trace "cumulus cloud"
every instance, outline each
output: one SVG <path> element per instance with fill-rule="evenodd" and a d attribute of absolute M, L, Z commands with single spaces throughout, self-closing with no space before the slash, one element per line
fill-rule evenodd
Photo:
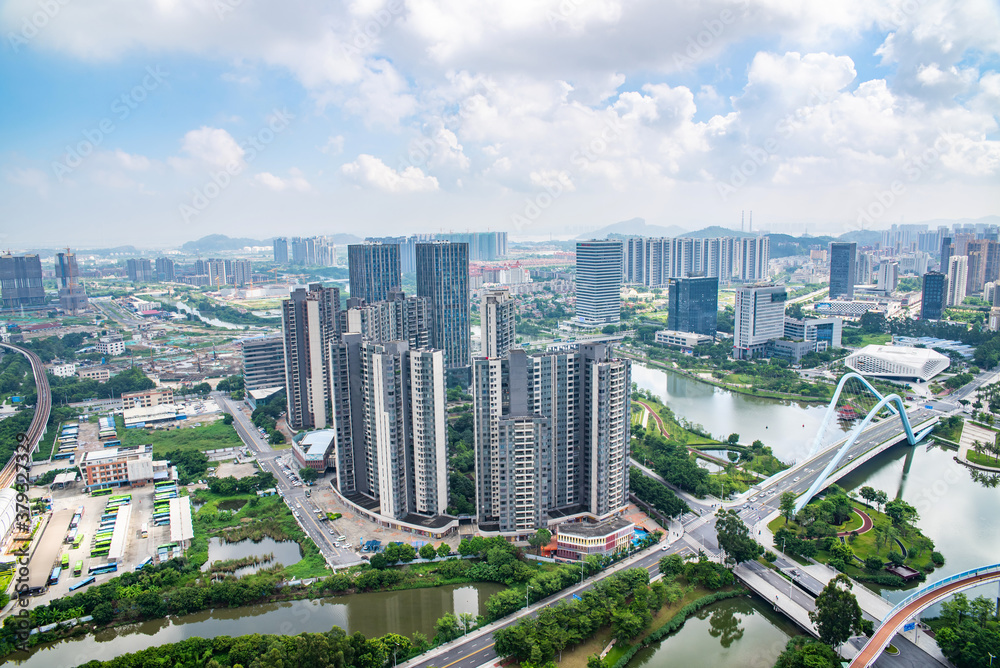
<path fill-rule="evenodd" d="M 180 158 L 176 157 L 170 158 L 170 164 L 183 171 L 189 169 L 193 166 L 198 164 L 216 168 L 226 168 L 233 165 L 243 166 L 244 150 L 232 136 L 225 129 L 203 126 L 198 129 L 187 132 L 182 139 L 181 153 L 186 157 Z"/>
<path fill-rule="evenodd" d="M 311 186 L 299 169 L 291 169 L 290 176 L 283 178 L 275 175 L 269 172 L 263 172 L 256 174 L 254 178 L 256 182 L 275 192 L 291 191 L 300 192 L 306 192 L 311 190 Z"/>
<path fill-rule="evenodd" d="M 341 167 L 341 172 L 346 178 L 359 185 L 374 188 L 385 192 L 396 193 L 428 192 L 438 190 L 439 186 L 438 181 L 434 176 L 427 175 L 419 168 L 412 166 L 407 167 L 398 172 L 376 157 L 366 154 L 360 154 L 356 160 Z"/>

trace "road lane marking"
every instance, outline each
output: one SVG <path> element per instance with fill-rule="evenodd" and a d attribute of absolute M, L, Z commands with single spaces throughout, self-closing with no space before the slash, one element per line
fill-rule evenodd
<path fill-rule="evenodd" d="M 473 652 L 451 662 L 441 667 L 442 668 L 448 668 L 453 665 L 471 657 L 485 650 L 493 647 L 496 643 L 490 643 L 490 644 Z"/>

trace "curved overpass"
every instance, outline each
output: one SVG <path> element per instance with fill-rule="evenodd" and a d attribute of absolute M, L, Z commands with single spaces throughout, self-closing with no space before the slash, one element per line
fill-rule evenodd
<path fill-rule="evenodd" d="M 923 587 L 896 605 L 889 613 L 873 635 L 850 664 L 850 668 L 867 668 L 872 665 L 900 628 L 911 618 L 924 609 L 958 592 L 989 582 L 1000 580 L 1000 563 L 960 573 Z"/>
<path fill-rule="evenodd" d="M 1 346 L 22 354 L 27 357 L 32 367 L 36 388 L 37 399 L 34 416 L 26 433 L 29 452 L 33 453 L 41 438 L 49 418 L 51 407 L 51 393 L 44 366 L 40 358 L 33 352 L 25 348 L 11 344 L 0 343 Z M 13 456 L 0 472 L 0 489 L 13 486 L 16 481 L 17 465 Z"/>

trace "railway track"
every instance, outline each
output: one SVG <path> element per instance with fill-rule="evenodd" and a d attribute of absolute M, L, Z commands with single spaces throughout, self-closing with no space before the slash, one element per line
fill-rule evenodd
<path fill-rule="evenodd" d="M 51 407 L 51 393 L 44 366 L 41 360 L 36 354 L 29 350 L 13 344 L 0 344 L 3 347 L 25 355 L 31 364 L 36 386 L 37 399 L 34 416 L 26 433 L 29 452 L 33 454 L 38 445 L 49 418 Z M 7 488 L 15 485 L 17 472 L 16 457 L 12 457 L 0 472 L 0 488 Z"/>

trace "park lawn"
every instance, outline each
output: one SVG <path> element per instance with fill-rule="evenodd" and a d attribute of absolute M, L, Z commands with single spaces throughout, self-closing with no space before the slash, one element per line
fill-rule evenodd
<path fill-rule="evenodd" d="M 862 335 L 861 340 L 855 346 L 859 348 L 869 345 L 881 345 L 885 344 L 891 340 L 891 334 L 885 333 L 874 333 L 870 334 L 866 334 Z"/>
<path fill-rule="evenodd" d="M 614 665 L 618 660 L 631 646 L 640 642 L 652 632 L 665 624 L 684 606 L 715 591 L 695 586 L 691 591 L 685 591 L 684 597 L 672 604 L 667 603 L 654 615 L 651 623 L 643 632 L 629 643 L 617 643 L 609 652 L 605 660 L 605 665 Z M 595 635 L 572 649 L 564 652 L 562 660 L 557 662 L 560 668 L 586 668 L 588 657 L 593 654 L 599 654 L 610 641 L 612 635 L 611 626 L 601 628 Z"/>
<path fill-rule="evenodd" d="M 166 430 L 158 429 L 118 429 L 123 445 L 133 445 L 152 444 L 154 458 L 162 458 L 165 453 L 172 450 L 191 451 L 203 451 L 234 447 L 241 447 L 243 443 L 232 425 L 226 425 L 220 420 L 213 423 L 192 427 L 179 423 L 183 428 Z"/>
<path fill-rule="evenodd" d="M 969 449 L 966 454 L 968 461 L 972 463 L 987 467 L 1000 468 L 1000 463 L 995 457 L 988 455 L 978 453 L 971 449 Z"/>

